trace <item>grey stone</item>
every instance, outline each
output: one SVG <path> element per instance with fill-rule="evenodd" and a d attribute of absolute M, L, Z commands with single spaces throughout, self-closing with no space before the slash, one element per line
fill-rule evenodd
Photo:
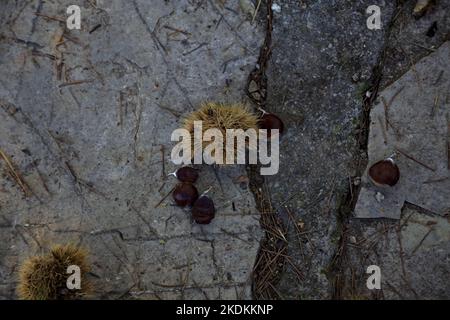
<path fill-rule="evenodd" d="M 386 28 L 379 30 L 369 30 L 366 25 L 368 5 L 379 4 L 383 13 L 383 23 L 388 24 L 395 5 L 389 1 L 291 1 L 277 1 L 283 10 L 274 16 L 273 53 L 268 72 L 268 110 L 281 116 L 286 125 L 286 134 L 281 138 L 280 157 L 280 170 L 278 174 L 267 179 L 273 206 L 288 228 L 288 254 L 295 267 L 286 262 L 277 291 L 282 297 L 288 299 L 310 299 L 331 298 L 332 288 L 328 276 L 330 262 L 338 248 L 339 228 L 338 216 L 342 196 L 347 192 L 350 179 L 356 175 L 355 154 L 359 153 L 356 129 L 362 110 L 361 89 L 369 79 L 383 47 Z M 302 219 L 306 234 L 299 237 L 293 224 Z M 294 214 L 295 222 L 288 218 L 285 206 Z M 354 76 L 357 71 L 360 75 L 358 83 L 354 83 Z M 303 272 L 303 280 L 298 277 L 295 268 Z"/>
<path fill-rule="evenodd" d="M 442 216 L 407 202 L 397 204 L 402 208 L 400 219 L 363 219 L 351 217 L 344 227 L 342 238 L 343 249 L 336 255 L 339 261 L 336 273 L 337 284 L 335 288 L 338 297 L 349 299 L 448 299 L 450 292 L 448 284 L 449 261 L 448 238 L 450 232 L 447 215 Z M 380 93 L 413 68 L 414 64 L 435 51 L 449 38 L 450 0 L 440 0 L 424 16 L 417 20 L 411 14 L 416 1 L 407 1 L 402 3 L 396 16 L 392 21 L 385 45 L 386 52 L 381 66 L 382 74 L 380 84 Z M 381 270 L 381 290 L 367 290 L 366 282 L 369 276 L 366 272 L 369 265 L 378 265 Z M 424 121 L 430 119 L 430 109 L 434 102 L 435 89 L 421 92 L 414 99 L 429 95 L 431 105 L 424 106 Z M 428 28 L 436 21 L 438 28 L 433 38 L 427 35 Z M 389 117 L 394 116 L 400 118 L 401 114 L 392 114 L 398 101 L 397 97 L 390 108 Z M 412 77 L 405 87 L 417 87 L 417 77 Z M 411 161 L 398 154 L 396 160 L 412 165 Z M 370 203 L 375 203 L 369 192 L 365 192 L 361 195 L 367 196 Z M 362 186 L 373 192 L 372 186 L 365 181 Z M 411 154 L 422 161 L 423 152 Z M 429 141 L 434 144 L 436 137 L 428 135 Z M 391 193 L 381 189 L 387 199 Z M 400 124 L 408 128 L 406 121 L 402 120 Z M 425 150 L 431 148 L 427 141 Z M 434 173 L 425 169 L 427 175 Z M 387 155 L 378 153 L 379 158 Z M 418 73 L 420 79 L 425 73 Z M 433 74 L 434 80 L 440 74 Z M 390 96 L 384 96 L 389 103 Z M 436 187 L 443 182 L 435 182 Z M 395 205 L 385 205 L 395 209 Z M 351 242 L 354 236 L 356 243 Z M 360 195 L 358 202 L 363 200 Z M 383 103 L 379 100 L 375 104 Z M 384 109 L 380 114 L 384 116 Z M 422 179 L 420 175 L 416 177 Z"/>
<path fill-rule="evenodd" d="M 399 78 L 410 69 L 413 64 L 422 58 L 430 54 L 444 42 L 449 40 L 450 30 L 450 1 L 446 0 L 441 0 L 437 1 L 433 1 L 433 5 L 426 11 L 425 15 L 418 19 L 411 14 L 417 1 L 405 1 L 401 4 L 401 9 L 398 13 L 390 28 L 390 35 L 386 42 L 386 51 L 385 60 L 382 66 L 382 72 L 383 76 L 380 83 L 381 88 L 385 88 Z M 429 31 L 435 23 L 438 30 L 429 35 Z M 382 18 L 385 16 L 382 10 Z"/>
<path fill-rule="evenodd" d="M 178 181 L 163 176 L 177 168 L 169 162 L 171 131 L 180 125 L 179 120 L 204 100 L 237 101 L 243 99 L 247 76 L 254 66 L 264 37 L 264 5 L 253 23 L 252 13 L 241 6 L 255 1 L 164 1 L 156 5 L 145 0 L 124 1 L 82 1 L 82 31 L 66 31 L 63 45 L 58 45 L 65 24 L 35 16 L 35 12 L 63 18 L 70 1 L 49 2 L 38 0 L 23 2 L 5 0 L 0 5 L 0 148 L 8 154 L 34 193 L 26 198 L 0 162 L 0 298 L 16 298 L 17 267 L 26 257 L 46 251 L 52 243 L 71 242 L 82 244 L 90 250 L 97 298 L 154 299 L 251 299 L 251 273 L 262 234 L 254 199 L 246 183 L 236 183 L 236 178 L 246 174 L 241 166 L 212 168 L 203 165 L 197 186 L 200 192 L 212 187 L 210 194 L 217 207 L 216 218 L 206 227 L 192 223 L 189 211 L 174 206 L 170 196 L 157 206 Z M 357 140 L 362 109 L 361 97 L 381 70 L 380 89 L 388 86 L 410 69 L 413 63 L 436 50 L 449 36 L 450 0 L 441 0 L 418 21 L 411 14 L 416 1 L 312 1 L 280 0 L 274 13 L 273 52 L 268 71 L 268 110 L 276 113 L 285 121 L 287 132 L 282 139 L 279 175 L 266 179 L 271 202 L 287 228 L 287 256 L 276 292 L 283 298 L 448 298 L 449 226 L 445 212 L 434 212 L 414 207 L 384 189 L 374 190 L 363 175 L 360 181 L 358 168 L 365 160 Z M 346 218 L 341 205 L 351 183 L 363 186 L 359 201 L 375 202 L 376 191 L 385 207 L 403 208 L 400 220 Z M 366 7 L 375 4 L 381 6 L 382 30 L 366 29 Z M 382 268 L 382 290 L 368 290 L 366 268 L 373 263 Z M 439 211 L 439 197 L 419 199 L 416 186 L 411 182 L 417 205 Z M 425 35 L 434 21 L 439 26 L 434 36 Z M 412 155 L 423 161 L 431 160 L 420 150 Z M 434 102 L 434 96 L 424 92 L 428 109 Z M 420 171 L 416 179 L 428 179 L 431 172 Z M 397 154 L 407 169 L 416 165 Z M 63 83 L 79 80 L 90 82 L 58 87 Z M 439 181 L 421 186 L 433 188 L 448 182 Z M 57 76 L 59 63 L 64 62 L 61 80 Z M 306 232 L 297 236 L 293 223 Z M 435 136 L 424 150 L 433 149 Z M 413 76 L 405 85 L 413 85 L 417 80 Z M 286 214 L 286 208 L 293 214 L 293 221 Z M 414 142 L 403 146 L 409 152 Z M 294 269 L 300 270 L 304 278 L 299 278 Z M 396 5 L 402 8 L 392 17 Z"/>
<path fill-rule="evenodd" d="M 374 219 L 369 223 L 361 223 L 361 219 L 354 219 L 350 225 L 349 236 L 357 236 L 357 244 L 349 244 L 348 248 L 352 263 L 345 272 L 353 284 L 346 288 L 351 293 L 347 293 L 347 298 L 358 299 L 382 298 L 387 299 L 448 299 L 450 290 L 448 278 L 448 268 L 450 260 L 450 224 L 448 219 L 435 215 L 424 214 L 406 206 L 403 210 L 401 219 L 395 222 L 387 222 L 380 219 Z M 381 290 L 369 290 L 365 284 L 369 276 L 366 272 L 369 265 L 377 265 L 381 272 Z"/>
<path fill-rule="evenodd" d="M 355 216 L 361 218 L 376 218 L 383 217 L 399 219 L 405 201 L 440 215 L 448 213 L 450 209 L 450 186 L 448 144 L 450 108 L 449 94 L 450 86 L 450 75 L 448 71 L 448 64 L 450 60 L 450 42 L 446 42 L 435 52 L 420 61 L 410 70 L 399 79 L 380 93 L 379 103 L 373 106 L 370 115 L 371 121 L 368 147 L 369 163 L 368 168 L 374 163 L 396 153 L 395 160 L 400 170 L 400 181 L 393 187 L 379 188 L 370 183 L 366 172 L 362 180 L 363 185 L 355 209 Z M 379 202 L 375 199 L 378 192 L 384 194 L 384 199 Z"/>
<path fill-rule="evenodd" d="M 237 2 L 223 4 L 213 1 L 166 1 L 156 5 L 152 2 L 138 0 L 137 1 L 81 1 L 82 30 L 67 31 L 61 22 L 34 15 L 39 12 L 48 16 L 66 17 L 66 8 L 74 1 L 29 1 L 25 2 L 3 1 L 0 5 L 1 23 L 0 54 L 0 147 L 11 159 L 33 193 L 26 198 L 13 179 L 6 174 L 4 163 L 0 160 L 2 175 L 0 182 L 0 297 L 14 298 L 18 267 L 26 257 L 44 252 L 54 243 L 74 242 L 89 248 L 96 290 L 94 298 L 178 299 L 251 298 L 250 276 L 262 235 L 253 197 L 249 189 L 234 183 L 235 178 L 246 173 L 242 166 L 217 168 L 216 176 L 212 167 L 200 166 L 201 177 L 196 185 L 200 192 L 212 187 L 210 194 L 217 208 L 216 219 L 209 225 L 199 226 L 192 222 L 189 211 L 175 206 L 170 196 L 157 206 L 178 181 L 165 175 L 177 168 L 170 162 L 171 132 L 180 126 L 180 119 L 205 100 L 234 102 L 243 100 L 247 75 L 254 66 L 263 38 L 263 26 L 252 22 L 240 9 Z M 62 76 L 58 79 L 58 65 L 62 64 Z"/>

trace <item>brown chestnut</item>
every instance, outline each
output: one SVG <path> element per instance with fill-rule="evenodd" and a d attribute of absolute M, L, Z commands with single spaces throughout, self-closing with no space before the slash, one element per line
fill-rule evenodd
<path fill-rule="evenodd" d="M 368 173 L 370 178 L 375 185 L 380 186 L 394 186 L 398 181 L 400 177 L 400 172 L 398 167 L 392 158 L 387 158 L 387 159 L 379 161 L 372 165 L 369 169 Z"/>
<path fill-rule="evenodd" d="M 193 183 L 198 179 L 199 175 L 197 170 L 191 167 L 189 167 L 185 166 L 178 169 L 174 172 L 169 174 L 174 176 L 178 178 L 180 181 Z"/>
<path fill-rule="evenodd" d="M 268 130 L 267 132 L 267 136 L 270 137 L 271 135 L 271 130 L 274 129 L 278 129 L 280 135 L 283 133 L 284 129 L 284 125 L 281 119 L 277 116 L 271 113 L 263 112 L 263 114 L 261 118 L 260 119 L 260 128 Z"/>
<path fill-rule="evenodd" d="M 195 222 L 199 224 L 209 224 L 215 216 L 215 209 L 213 201 L 208 196 L 204 195 L 201 195 L 194 204 L 192 210 L 192 215 Z"/>
<path fill-rule="evenodd" d="M 194 203 L 198 198 L 198 192 L 195 186 L 188 182 L 182 182 L 176 186 L 172 194 L 173 198 L 178 206 L 182 206 L 193 205 Z"/>

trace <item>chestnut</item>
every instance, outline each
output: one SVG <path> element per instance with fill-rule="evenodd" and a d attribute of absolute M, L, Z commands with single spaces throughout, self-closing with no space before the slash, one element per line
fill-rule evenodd
<path fill-rule="evenodd" d="M 388 158 L 383 160 L 379 161 L 372 165 L 369 169 L 368 174 L 371 180 L 375 185 L 380 186 L 392 186 L 396 185 L 400 177 L 400 172 L 398 167 L 395 162 L 392 158 Z"/>
<path fill-rule="evenodd" d="M 182 182 L 176 186 L 172 194 L 173 198 L 178 206 L 190 206 L 194 204 L 194 203 L 198 198 L 198 192 L 195 186 L 188 182 Z"/>
<path fill-rule="evenodd" d="M 174 172 L 169 174 L 174 176 L 178 178 L 180 181 L 194 183 L 198 179 L 199 175 L 197 170 L 191 167 L 189 167 L 185 166 L 178 169 Z"/>
<path fill-rule="evenodd" d="M 205 195 L 201 195 L 195 202 L 192 209 L 192 216 L 195 222 L 199 224 L 209 224 L 215 216 L 215 208 L 212 199 Z"/>
<path fill-rule="evenodd" d="M 278 129 L 280 135 L 283 133 L 284 129 L 284 124 L 280 118 L 274 114 L 266 112 L 265 110 L 261 109 L 259 110 L 263 112 L 263 114 L 260 119 L 259 124 L 260 128 L 268 130 L 267 133 L 267 137 L 271 137 L 271 130 L 274 129 Z"/>

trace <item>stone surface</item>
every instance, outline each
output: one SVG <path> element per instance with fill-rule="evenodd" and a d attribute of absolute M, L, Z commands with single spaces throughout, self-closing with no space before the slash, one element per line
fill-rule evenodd
<path fill-rule="evenodd" d="M 401 1 L 401 8 L 392 22 L 389 39 L 387 39 L 385 61 L 382 66 L 383 74 L 380 85 L 383 88 L 395 81 L 411 68 L 412 64 L 431 53 L 444 42 L 450 40 L 450 1 L 446 0 L 433 1 L 434 4 L 429 8 L 423 16 L 418 19 L 413 16 L 412 12 L 417 1 L 411 0 Z"/>
<path fill-rule="evenodd" d="M 448 237 L 450 230 L 448 215 L 423 209 L 406 201 L 402 206 L 400 220 L 380 218 L 376 219 L 367 219 L 351 218 L 344 226 L 340 250 L 337 256 L 341 264 L 337 274 L 339 282 L 336 286 L 337 296 L 349 299 L 448 299 L 450 292 L 448 285 L 449 259 Z M 450 0 L 440 0 L 424 16 L 417 20 L 411 14 L 416 1 L 404 1 L 391 25 L 389 34 L 386 40 L 386 53 L 382 68 L 382 75 L 380 83 L 380 92 L 407 72 L 414 72 L 415 66 L 422 58 L 438 50 L 449 36 Z M 374 264 L 379 265 L 381 272 L 381 290 L 368 290 L 366 284 L 368 276 L 367 267 Z M 430 103 L 434 106 L 435 90 L 423 91 L 413 99 L 430 99 Z M 423 150 L 435 149 L 431 144 L 442 138 L 427 134 L 428 138 L 420 138 L 425 142 Z M 430 121 L 430 106 L 424 106 L 420 113 L 425 113 L 423 121 Z M 427 29 L 436 22 L 438 28 L 433 36 L 427 35 Z M 417 77 L 412 77 L 405 87 L 417 87 Z M 400 154 L 396 157 L 409 166 L 414 165 Z M 429 60 L 429 64 L 436 66 L 443 62 Z M 400 124 L 408 129 L 409 124 L 402 120 Z M 419 150 L 418 160 L 422 160 L 423 152 Z M 423 171 L 422 174 L 433 175 L 432 171 L 427 172 Z M 433 74 L 432 76 L 436 81 L 439 74 Z M 414 142 L 404 147 L 414 146 Z M 416 135 L 418 130 L 411 129 Z M 439 157 L 441 163 L 446 160 Z M 423 179 L 420 173 L 417 179 Z M 418 73 L 419 79 L 424 76 Z M 443 182 L 435 181 L 436 185 Z M 440 55 L 432 55 L 436 58 Z M 399 114 L 394 115 L 402 118 Z M 373 147 L 371 152 L 375 153 Z"/>
<path fill-rule="evenodd" d="M 1 22 L 0 55 L 0 147 L 9 157 L 30 188 L 26 198 L 19 186 L 7 173 L 5 162 L 0 159 L 0 297 L 14 299 L 18 266 L 26 257 L 43 252 L 53 243 L 76 242 L 90 250 L 97 298 L 187 298 L 192 299 L 251 298 L 250 276 L 262 234 L 252 194 L 245 185 L 235 184 L 235 178 L 246 173 L 243 167 L 218 168 L 216 176 L 212 167 L 201 166 L 201 178 L 196 185 L 200 192 L 212 186 L 210 194 L 217 207 L 216 219 L 209 225 L 199 226 L 191 221 L 189 211 L 174 206 L 170 196 L 157 205 L 178 181 L 165 175 L 177 169 L 170 163 L 171 132 L 180 126 L 179 120 L 203 101 L 212 99 L 226 102 L 241 101 L 247 76 L 254 66 L 263 37 L 263 27 L 251 21 L 240 9 L 237 2 L 197 1 L 165 1 L 156 6 L 152 1 L 80 1 L 83 29 L 69 31 L 58 21 L 35 15 L 35 11 L 49 17 L 64 18 L 67 6 L 74 1 L 3 1 L 0 5 Z"/>
<path fill-rule="evenodd" d="M 375 186 L 368 180 L 367 171 L 362 180 L 363 186 L 355 210 L 355 216 L 359 218 L 376 218 L 383 217 L 399 219 L 401 215 L 401 209 L 406 201 L 439 215 L 443 215 L 450 212 L 450 184 L 448 146 L 450 110 L 450 75 L 448 71 L 448 64 L 450 60 L 450 42 L 446 42 L 433 53 L 420 61 L 397 81 L 379 93 L 379 102 L 373 106 L 370 115 L 371 121 L 368 147 L 369 163 L 368 168 L 375 162 L 395 154 L 394 158 L 400 170 L 401 177 L 398 184 L 393 187 L 381 188 Z M 384 194 L 384 200 L 376 201 L 376 193 Z"/>
<path fill-rule="evenodd" d="M 254 66 L 264 35 L 264 5 L 252 25 L 251 1 L 217 0 L 160 1 L 157 5 L 144 0 L 122 1 L 82 0 L 82 31 L 64 31 L 64 23 L 35 16 L 35 12 L 60 18 L 71 1 L 50 2 L 41 0 L 17 1 L 7 0 L 0 3 L 0 147 L 9 156 L 32 192 L 26 198 L 0 158 L 0 298 L 16 298 L 17 265 L 27 257 L 44 251 L 54 242 L 76 242 L 90 249 L 97 298 L 156 299 L 243 299 L 251 297 L 251 272 L 262 234 L 253 197 L 245 183 L 236 183 L 245 172 L 241 167 L 218 168 L 201 167 L 200 192 L 212 186 L 211 194 L 219 212 L 208 227 L 192 224 L 188 211 L 175 207 L 169 197 L 156 206 L 177 182 L 163 175 L 176 169 L 170 162 L 170 132 L 179 126 L 179 119 L 204 100 L 235 101 L 243 99 L 246 78 Z M 449 37 L 450 0 L 441 0 L 418 21 L 411 14 L 416 1 L 274 0 L 273 53 L 268 72 L 268 109 L 283 118 L 287 130 L 281 145 L 280 173 L 266 180 L 272 204 L 287 227 L 288 248 L 280 283 L 273 285 L 280 298 L 294 299 L 341 298 L 359 299 L 402 298 L 450 298 L 448 283 L 450 226 L 447 217 L 405 203 L 399 220 L 350 218 L 354 212 L 345 212 L 348 192 L 350 184 L 359 182 L 359 168 L 365 167 L 364 146 L 356 139 L 361 136 L 362 96 L 378 78 L 381 90 L 400 78 L 417 61 L 435 51 Z M 382 268 L 382 290 L 368 290 L 366 268 L 373 263 Z M 366 8 L 375 4 L 381 7 L 382 30 L 368 30 Z M 426 35 L 435 21 L 438 25 L 434 35 Z M 434 96 L 423 93 L 429 103 L 434 104 Z M 406 165 L 412 165 L 402 155 L 397 156 Z M 405 85 L 417 85 L 414 76 Z M 90 81 L 70 85 L 66 83 L 81 80 Z M 304 231 L 298 235 L 294 223 Z"/>
<path fill-rule="evenodd" d="M 348 235 L 357 241 L 348 244 L 349 259 L 351 262 L 346 269 L 344 277 L 348 280 L 347 287 L 342 288 L 347 298 L 354 299 L 449 299 L 450 285 L 448 278 L 448 268 L 450 260 L 450 220 L 446 218 L 421 212 L 416 208 L 404 207 L 401 219 L 396 222 L 388 221 L 381 219 L 374 219 L 369 223 L 362 222 L 358 219 L 354 219 L 349 226 Z M 365 272 L 370 265 L 376 265 L 380 267 L 381 275 L 381 290 L 369 290 L 365 284 L 369 275 Z"/>
<path fill-rule="evenodd" d="M 277 290 L 283 298 L 296 299 L 306 298 L 310 299 L 331 298 L 332 286 L 328 278 L 328 267 L 337 249 L 339 236 L 338 217 L 342 195 L 346 193 L 350 179 L 356 175 L 355 153 L 359 153 L 356 130 L 362 111 L 361 94 L 372 76 L 372 68 L 376 65 L 383 47 L 386 28 L 379 30 L 369 30 L 366 26 L 366 8 L 370 5 L 379 4 L 383 13 L 383 26 L 387 26 L 394 7 L 391 1 L 333 1 L 276 1 L 281 7 L 280 13 L 274 13 L 273 55 L 269 65 L 269 111 L 279 114 L 285 122 L 287 130 L 281 142 L 280 153 L 280 170 L 278 174 L 267 179 L 273 205 L 288 227 L 288 253 L 294 265 L 287 263 Z M 304 225 L 304 233 L 299 236 L 294 225 L 301 221 Z M 294 215 L 294 222 L 286 216 L 286 208 Z M 304 278 L 300 280 L 294 268 L 302 271 Z"/>

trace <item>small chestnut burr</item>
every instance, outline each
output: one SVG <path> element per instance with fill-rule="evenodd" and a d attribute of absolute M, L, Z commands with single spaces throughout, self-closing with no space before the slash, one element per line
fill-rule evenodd
<path fill-rule="evenodd" d="M 194 183 L 198 179 L 199 175 L 197 170 L 191 167 L 186 166 L 178 169 L 174 172 L 169 174 L 174 176 L 183 182 L 187 182 Z"/>
<path fill-rule="evenodd" d="M 182 182 L 176 186 L 172 194 L 173 198 L 178 206 L 192 206 L 198 198 L 198 192 L 195 186 L 192 184 L 188 182 Z"/>
<path fill-rule="evenodd" d="M 215 208 L 212 199 L 205 195 L 201 195 L 194 204 L 192 210 L 192 215 L 195 222 L 199 224 L 209 224 L 215 216 Z"/>
<path fill-rule="evenodd" d="M 375 185 L 383 187 L 384 186 L 392 186 L 396 185 L 400 177 L 400 172 L 398 167 L 395 162 L 392 158 L 389 158 L 379 161 L 372 165 L 369 169 L 368 174 L 371 180 Z"/>

